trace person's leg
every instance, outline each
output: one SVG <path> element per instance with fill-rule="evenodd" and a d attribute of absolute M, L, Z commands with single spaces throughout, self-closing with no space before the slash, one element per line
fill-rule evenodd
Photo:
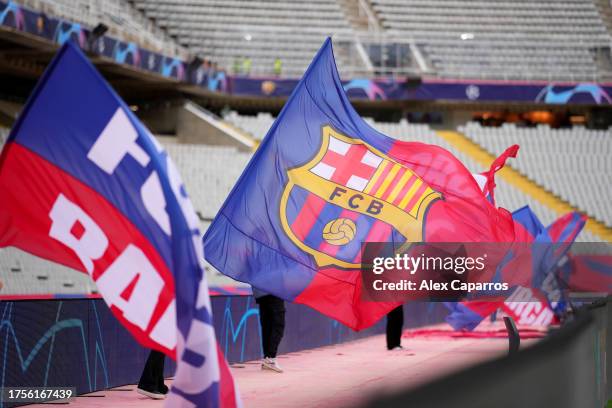
<path fill-rule="evenodd" d="M 403 314 L 403 306 L 399 306 L 391 311 L 387 314 L 386 337 L 388 351 L 396 347 L 401 346 L 401 337 L 403 326 L 404 315 Z"/>
<path fill-rule="evenodd" d="M 271 324 L 269 336 L 268 353 L 267 357 L 276 358 L 279 345 L 284 335 L 285 323 L 285 306 L 283 300 L 275 296 L 271 296 L 269 302 L 271 313 Z"/>
<path fill-rule="evenodd" d="M 262 331 L 262 342 L 264 358 L 262 365 L 262 369 L 272 370 L 278 373 L 284 372 L 276 360 L 276 356 L 279 344 L 284 334 L 285 316 L 285 310 L 283 300 L 272 295 L 268 295 L 257 299 L 260 309 L 260 319 Z"/>
<path fill-rule="evenodd" d="M 160 352 L 156 352 L 161 355 L 159 367 L 156 368 L 157 386 L 157 390 L 161 392 L 163 394 L 167 394 L 168 392 L 168 387 L 165 385 L 164 378 L 165 355 Z"/>
<path fill-rule="evenodd" d="M 266 295 L 257 299 L 257 302 L 259 306 L 259 316 L 261 328 L 261 334 L 262 346 L 264 358 L 269 357 L 270 349 L 270 336 L 272 325 L 272 315 L 270 306 L 269 301 L 270 296 Z"/>
<path fill-rule="evenodd" d="M 148 357 L 139 381 L 138 388 L 140 393 L 153 398 L 163 398 L 163 394 L 164 394 L 160 388 L 160 381 L 163 385 L 164 354 L 155 350 L 151 350 Z"/>

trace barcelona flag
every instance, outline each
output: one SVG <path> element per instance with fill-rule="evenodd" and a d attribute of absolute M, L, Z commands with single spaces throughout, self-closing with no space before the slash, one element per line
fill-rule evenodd
<path fill-rule="evenodd" d="M 216 344 L 208 288 L 204 272 L 197 218 L 178 171 L 167 153 L 75 45 L 67 41 L 58 52 L 33 92 L 0 155 L 0 247 L 12 246 L 90 275 L 114 315 L 141 345 L 161 351 L 177 360 L 177 371 L 167 402 L 171 407 L 232 407 L 241 405 L 227 362 Z"/>
<path fill-rule="evenodd" d="M 397 305 L 362 301 L 360 276 L 361 246 L 363 242 L 390 242 L 398 245 L 413 242 L 514 242 L 515 236 L 511 213 L 493 206 L 482 193 L 475 179 L 462 163 L 446 150 L 433 145 L 395 140 L 371 128 L 355 111 L 343 90 L 334 60 L 331 41 L 328 39 L 317 54 L 212 223 L 203 240 L 205 256 L 208 262 L 226 275 L 289 301 L 308 305 L 354 329 L 361 329 L 369 326 Z"/>

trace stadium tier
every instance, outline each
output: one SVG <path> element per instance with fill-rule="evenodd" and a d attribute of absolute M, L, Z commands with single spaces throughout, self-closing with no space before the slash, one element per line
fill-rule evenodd
<path fill-rule="evenodd" d="M 521 145 L 521 151 L 518 157 L 509 164 L 546 189 L 610 227 L 612 226 L 612 209 L 609 204 L 612 200 L 612 191 L 609 187 L 612 170 L 612 162 L 610 158 L 612 151 L 612 131 L 590 130 L 579 127 L 568 129 L 552 129 L 544 124 L 535 128 L 520 128 L 512 124 L 505 124 L 498 128 L 484 127 L 477 123 L 471 122 L 458 129 L 471 139 L 493 154 L 499 154 L 509 145 L 515 143 Z"/>
<path fill-rule="evenodd" d="M 352 30 L 342 11 L 339 2 L 323 0 L 306 2 L 286 1 L 244 1 L 236 0 L 183 2 L 178 0 L 135 0 L 135 6 L 166 29 L 193 52 L 207 57 L 217 62 L 231 72 L 255 74 L 269 74 L 274 72 L 274 61 L 279 58 L 282 62 L 282 73 L 286 76 L 300 76 L 325 38 L 332 35 L 352 35 Z M 249 59 L 248 67 L 243 65 L 245 59 Z M 338 55 L 339 62 L 343 61 L 342 55 Z"/>
<path fill-rule="evenodd" d="M 0 253 L 0 279 L 4 283 L 3 295 L 33 295 L 37 294 L 46 295 L 65 295 L 72 294 L 85 295 L 97 292 L 96 286 L 89 276 L 85 274 L 31 255 L 14 248 L 1 248 Z"/>
<path fill-rule="evenodd" d="M 268 113 L 259 113 L 255 116 L 243 115 L 239 115 L 236 111 L 231 111 L 224 116 L 224 119 L 232 124 L 241 128 L 250 134 L 254 138 L 258 140 L 262 140 L 270 128 L 274 121 L 274 117 Z"/>
<path fill-rule="evenodd" d="M 240 152 L 232 148 L 190 144 L 170 143 L 165 143 L 165 147 L 176 164 L 185 183 L 194 206 L 203 219 L 212 219 L 216 214 L 246 165 L 250 158 L 250 154 Z"/>
<path fill-rule="evenodd" d="M 444 77 L 563 80 L 593 81 L 599 79 L 596 52 L 602 47 L 610 47 L 611 38 L 600 13 L 597 1 L 589 0 L 546 1 L 444 0 L 372 0 L 373 6 L 387 31 L 409 37 L 422 47 L 432 64 L 434 72 Z"/>
<path fill-rule="evenodd" d="M 611 38 L 596 0 L 519 2 L 434 0 L 374 0 L 359 2 L 327 1 L 304 2 L 286 1 L 225 1 L 203 0 L 187 3 L 176 0 L 137 0 L 135 6 L 153 19 L 192 51 L 211 58 L 232 73 L 273 74 L 275 59 L 281 59 L 283 76 L 300 76 L 324 37 L 330 35 L 359 42 L 356 38 L 381 37 L 393 38 L 388 45 L 392 48 L 396 41 L 413 43 L 424 56 L 428 67 L 424 73 L 444 77 L 591 81 L 601 79 L 600 70 L 607 72 L 611 69 L 608 58 Z M 364 13 L 363 9 L 370 13 L 377 30 L 358 24 L 352 16 Z M 366 67 L 379 62 L 371 53 L 363 63 Z M 341 68 L 346 67 L 346 55 L 336 52 Z M 384 57 L 388 65 L 394 58 L 391 52 Z M 245 59 L 251 61 L 246 69 L 241 65 Z"/>
<path fill-rule="evenodd" d="M 201 0 L 185 2 L 178 0 L 110 0 L 106 1 L 80 0 L 26 0 L 19 2 L 42 15 L 36 21 L 52 16 L 74 27 L 53 39 L 62 44 L 66 36 L 92 29 L 101 23 L 109 27 L 109 36 L 126 42 L 120 54 L 133 52 L 132 48 L 157 52 L 170 59 L 178 57 L 184 65 L 179 79 L 203 85 L 200 80 L 211 69 L 225 71 L 205 88 L 228 90 L 217 81 L 226 81 L 225 75 L 299 78 L 326 36 L 334 36 L 336 60 L 344 80 L 390 74 L 448 78 L 605 82 L 612 79 L 612 58 L 610 53 L 612 17 L 609 4 L 601 0 L 531 1 L 455 0 L 363 0 L 359 1 L 319 0 L 312 2 L 283 1 Z M 27 19 L 18 24 L 34 27 L 16 27 L 39 36 L 46 36 L 38 27 L 39 23 Z M 146 69 L 158 71 L 154 57 L 146 57 L 147 61 L 130 62 Z M 183 73 L 193 74 L 197 67 L 192 63 L 206 61 L 203 71 L 184 78 Z M 97 41 L 95 52 L 106 55 L 104 48 L 109 46 Z"/>
<path fill-rule="evenodd" d="M 172 56 L 187 55 L 186 49 L 181 46 L 153 21 L 145 16 L 131 5 L 128 0 L 107 0 L 103 1 L 89 0 L 22 0 L 23 4 L 37 10 L 41 9 L 50 15 L 57 16 L 92 28 L 103 22 L 108 28 L 110 34 L 124 41 L 136 43 L 140 47 L 146 48 Z"/>

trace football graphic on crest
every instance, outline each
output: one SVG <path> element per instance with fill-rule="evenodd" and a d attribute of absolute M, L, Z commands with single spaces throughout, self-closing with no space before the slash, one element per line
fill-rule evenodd
<path fill-rule="evenodd" d="M 332 245 L 336 245 L 338 246 L 347 244 L 355 237 L 356 229 L 356 225 L 351 219 L 345 218 L 339 218 L 331 221 L 325 225 L 322 235 L 326 242 Z"/>

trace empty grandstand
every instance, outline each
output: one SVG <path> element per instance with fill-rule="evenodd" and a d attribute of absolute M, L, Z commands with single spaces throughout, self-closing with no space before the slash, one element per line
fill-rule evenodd
<path fill-rule="evenodd" d="M 173 55 L 186 57 L 187 53 L 186 49 L 182 47 L 164 30 L 159 27 L 155 22 L 144 15 L 126 0 L 107 0 L 103 1 L 87 0 L 24 0 L 23 4 L 37 9 L 41 9 L 46 13 L 82 24 L 87 27 L 93 28 L 100 24 L 107 25 L 109 33 L 120 38 L 125 41 L 135 43 L 142 47 L 151 49 Z"/>
<path fill-rule="evenodd" d="M 135 6 L 166 29 L 193 52 L 210 57 L 229 70 L 242 71 L 241 65 L 244 58 L 252 61 L 248 74 L 272 74 L 275 59 L 283 60 L 283 75 L 300 76 L 324 37 L 330 35 L 359 42 L 361 38 L 372 36 L 388 38 L 388 45 L 394 45 L 397 40 L 408 41 L 416 46 L 412 51 L 424 54 L 427 62 L 421 66 L 427 74 L 445 77 L 593 81 L 607 78 L 612 68 L 610 57 L 610 32 L 606 26 L 606 3 L 592 0 L 518 2 L 437 0 L 433 1 L 410 0 L 332 1 L 301 2 L 289 1 L 276 2 L 262 1 L 249 2 L 247 12 L 243 1 L 200 1 L 185 3 L 175 0 L 137 0 Z M 372 54 L 362 56 L 361 64 L 374 70 L 377 64 L 391 65 L 394 57 L 392 50 L 387 52 L 382 62 Z M 364 25 L 355 22 L 354 15 L 367 15 L 373 23 Z M 341 53 L 337 55 L 341 68 L 348 67 L 348 56 Z"/>
<path fill-rule="evenodd" d="M 407 36 L 423 47 L 425 53 L 432 63 L 434 72 L 443 77 L 485 78 L 506 79 L 527 79 L 593 81 L 601 79 L 598 63 L 603 64 L 603 69 L 609 72 L 609 59 L 599 59 L 609 54 L 611 37 L 599 8 L 610 8 L 605 3 L 591 0 L 548 1 L 440 0 L 429 1 L 415 0 L 372 0 L 373 6 L 381 20 L 384 28 L 393 34 Z"/>
<path fill-rule="evenodd" d="M 602 81 L 612 79 L 612 59 L 610 55 L 612 16 L 609 1 L 591 0 L 497 2 L 492 0 L 406 0 L 362 0 L 358 1 L 318 0 L 313 2 L 283 1 L 201 0 L 186 2 L 178 0 L 117 0 L 101 1 L 30 0 L 22 2 L 26 6 L 80 25 L 89 30 L 103 23 L 113 36 L 142 48 L 181 58 L 188 64 L 194 61 L 205 61 L 230 73 L 245 75 L 271 75 L 296 78 L 300 76 L 325 37 L 333 36 L 340 69 L 344 75 L 419 74 L 431 77 L 477 79 L 571 81 Z"/>
<path fill-rule="evenodd" d="M 290 76 L 300 76 L 323 41 L 326 36 L 338 35 L 351 36 L 352 30 L 338 2 L 322 0 L 307 2 L 285 1 L 252 1 L 246 2 L 241 0 L 184 2 L 177 0 L 136 0 L 134 6 L 167 30 L 192 51 L 216 61 L 230 71 L 246 74 L 273 74 L 274 62 L 277 58 L 282 60 L 282 74 Z M 246 66 L 242 65 L 246 60 L 251 61 Z M 339 61 L 344 61 L 340 54 Z"/>

